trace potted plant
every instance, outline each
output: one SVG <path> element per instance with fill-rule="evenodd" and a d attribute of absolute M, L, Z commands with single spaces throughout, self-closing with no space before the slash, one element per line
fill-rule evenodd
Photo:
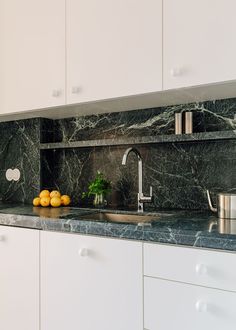
<path fill-rule="evenodd" d="M 82 197 L 82 198 L 89 197 L 92 195 L 94 196 L 93 205 L 96 207 L 104 207 L 107 203 L 106 199 L 107 195 L 111 192 L 111 182 L 104 178 L 104 174 L 99 171 L 98 171 L 95 178 L 91 183 L 90 181 L 88 188 L 88 192 L 83 192 Z"/>

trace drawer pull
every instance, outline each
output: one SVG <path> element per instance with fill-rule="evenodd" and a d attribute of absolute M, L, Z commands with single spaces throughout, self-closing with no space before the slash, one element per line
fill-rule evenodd
<path fill-rule="evenodd" d="M 79 254 L 81 257 L 85 257 L 89 255 L 89 250 L 86 248 L 82 248 L 79 250 Z"/>
<path fill-rule="evenodd" d="M 195 268 L 197 274 L 200 275 L 206 275 L 208 272 L 207 266 L 203 264 L 197 264 Z"/>
<path fill-rule="evenodd" d="M 5 236 L 4 235 L 0 235 L 0 241 L 4 241 L 5 240 Z"/>
<path fill-rule="evenodd" d="M 171 76 L 173 77 L 177 77 L 181 76 L 182 72 L 182 69 L 179 67 L 174 67 L 176 68 L 172 68 L 170 71 Z"/>
<path fill-rule="evenodd" d="M 52 91 L 52 96 L 56 98 L 60 97 L 62 94 L 62 90 L 58 89 L 56 89 Z"/>
<path fill-rule="evenodd" d="M 196 310 L 199 312 L 204 313 L 208 311 L 208 306 L 206 302 L 199 300 L 198 300 L 195 305 Z"/>
<path fill-rule="evenodd" d="M 80 87 L 76 86 L 72 87 L 72 91 L 71 89 L 72 94 L 76 94 L 80 93 Z"/>

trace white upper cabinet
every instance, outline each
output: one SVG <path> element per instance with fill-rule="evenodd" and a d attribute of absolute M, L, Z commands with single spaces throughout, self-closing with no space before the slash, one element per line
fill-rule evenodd
<path fill-rule="evenodd" d="M 163 18 L 164 22 L 164 35 L 163 33 L 164 50 L 163 54 L 164 60 L 164 89 L 168 89 L 198 85 L 232 80 L 236 79 L 236 67 L 235 63 L 236 53 L 235 39 L 236 31 L 236 22 L 235 18 L 236 6 L 236 0 L 164 0 Z"/>
<path fill-rule="evenodd" d="M 236 0 L 72 0 L 0 0 L 0 115 L 54 107 L 68 104 L 82 104 L 88 102 L 116 99 L 114 109 L 109 107 L 108 111 L 121 108 L 126 109 L 142 107 L 159 106 L 181 101 L 174 91 L 165 91 L 178 88 L 197 86 L 203 86 L 195 98 L 200 99 L 205 92 L 212 100 L 212 95 L 222 97 L 235 97 L 236 71 L 236 47 L 234 41 L 236 33 L 236 22 L 235 18 Z M 235 81 L 230 92 L 223 82 Z M 66 110 L 55 110 L 59 117 L 67 116 Z M 189 101 L 188 93 L 185 93 L 182 102 Z M 212 92 L 204 88 L 206 84 L 212 85 Z M 144 98 L 142 94 L 150 94 Z M 49 115 L 50 111 L 44 113 Z"/>
<path fill-rule="evenodd" d="M 60 105 L 65 103 L 65 0 L 0 0 L 0 113 L 9 113 Z"/>
<path fill-rule="evenodd" d="M 162 90 L 162 0 L 67 0 L 67 88 L 68 104 L 106 99 L 158 91 Z"/>

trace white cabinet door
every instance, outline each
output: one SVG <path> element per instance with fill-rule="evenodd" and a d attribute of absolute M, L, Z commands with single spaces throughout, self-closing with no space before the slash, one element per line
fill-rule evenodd
<path fill-rule="evenodd" d="M 67 74 L 68 82 L 67 87 L 68 103 L 75 103 L 105 99 L 157 91 L 162 90 L 162 0 L 68 0 L 67 5 Z"/>
<path fill-rule="evenodd" d="M 101 238 L 89 237 L 73 234 L 42 232 L 41 237 L 41 326 L 41 330 L 76 330 L 80 329 L 87 330 L 143 330 L 142 315 L 142 247 L 141 243 L 132 242 Z"/>
<path fill-rule="evenodd" d="M 168 89 L 226 81 L 236 79 L 236 67 L 235 63 L 236 53 L 235 39 L 236 31 L 236 22 L 235 18 L 236 6 L 235 0 L 177 0 L 164 0 L 164 32 L 163 36 L 164 48 L 164 89 Z"/>
<path fill-rule="evenodd" d="M 0 226 L 0 258 L 1 262 L 0 281 L 0 329 L 5 330 L 39 330 L 39 232 L 32 230 Z"/>
<path fill-rule="evenodd" d="M 235 330 L 236 318 L 235 310 L 236 302 L 236 294 L 231 292 L 224 291 L 195 286 L 181 283 L 158 279 L 150 278 L 145 278 L 144 283 L 144 327 L 149 330 L 197 330 L 201 329 L 205 330 L 209 329 L 220 330 Z"/>
<path fill-rule="evenodd" d="M 65 103 L 65 0 L 0 0 L 0 113 L 10 113 L 47 107 L 61 105 Z"/>

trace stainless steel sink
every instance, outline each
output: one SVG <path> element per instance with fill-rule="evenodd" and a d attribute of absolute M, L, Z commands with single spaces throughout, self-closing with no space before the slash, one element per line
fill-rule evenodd
<path fill-rule="evenodd" d="M 160 218 L 158 215 L 154 215 L 124 214 L 115 213 L 103 212 L 98 212 L 96 213 L 92 213 L 80 216 L 81 220 L 88 220 L 103 221 L 107 222 L 124 223 L 134 224 L 141 225 L 149 225 L 154 221 L 159 219 Z"/>

